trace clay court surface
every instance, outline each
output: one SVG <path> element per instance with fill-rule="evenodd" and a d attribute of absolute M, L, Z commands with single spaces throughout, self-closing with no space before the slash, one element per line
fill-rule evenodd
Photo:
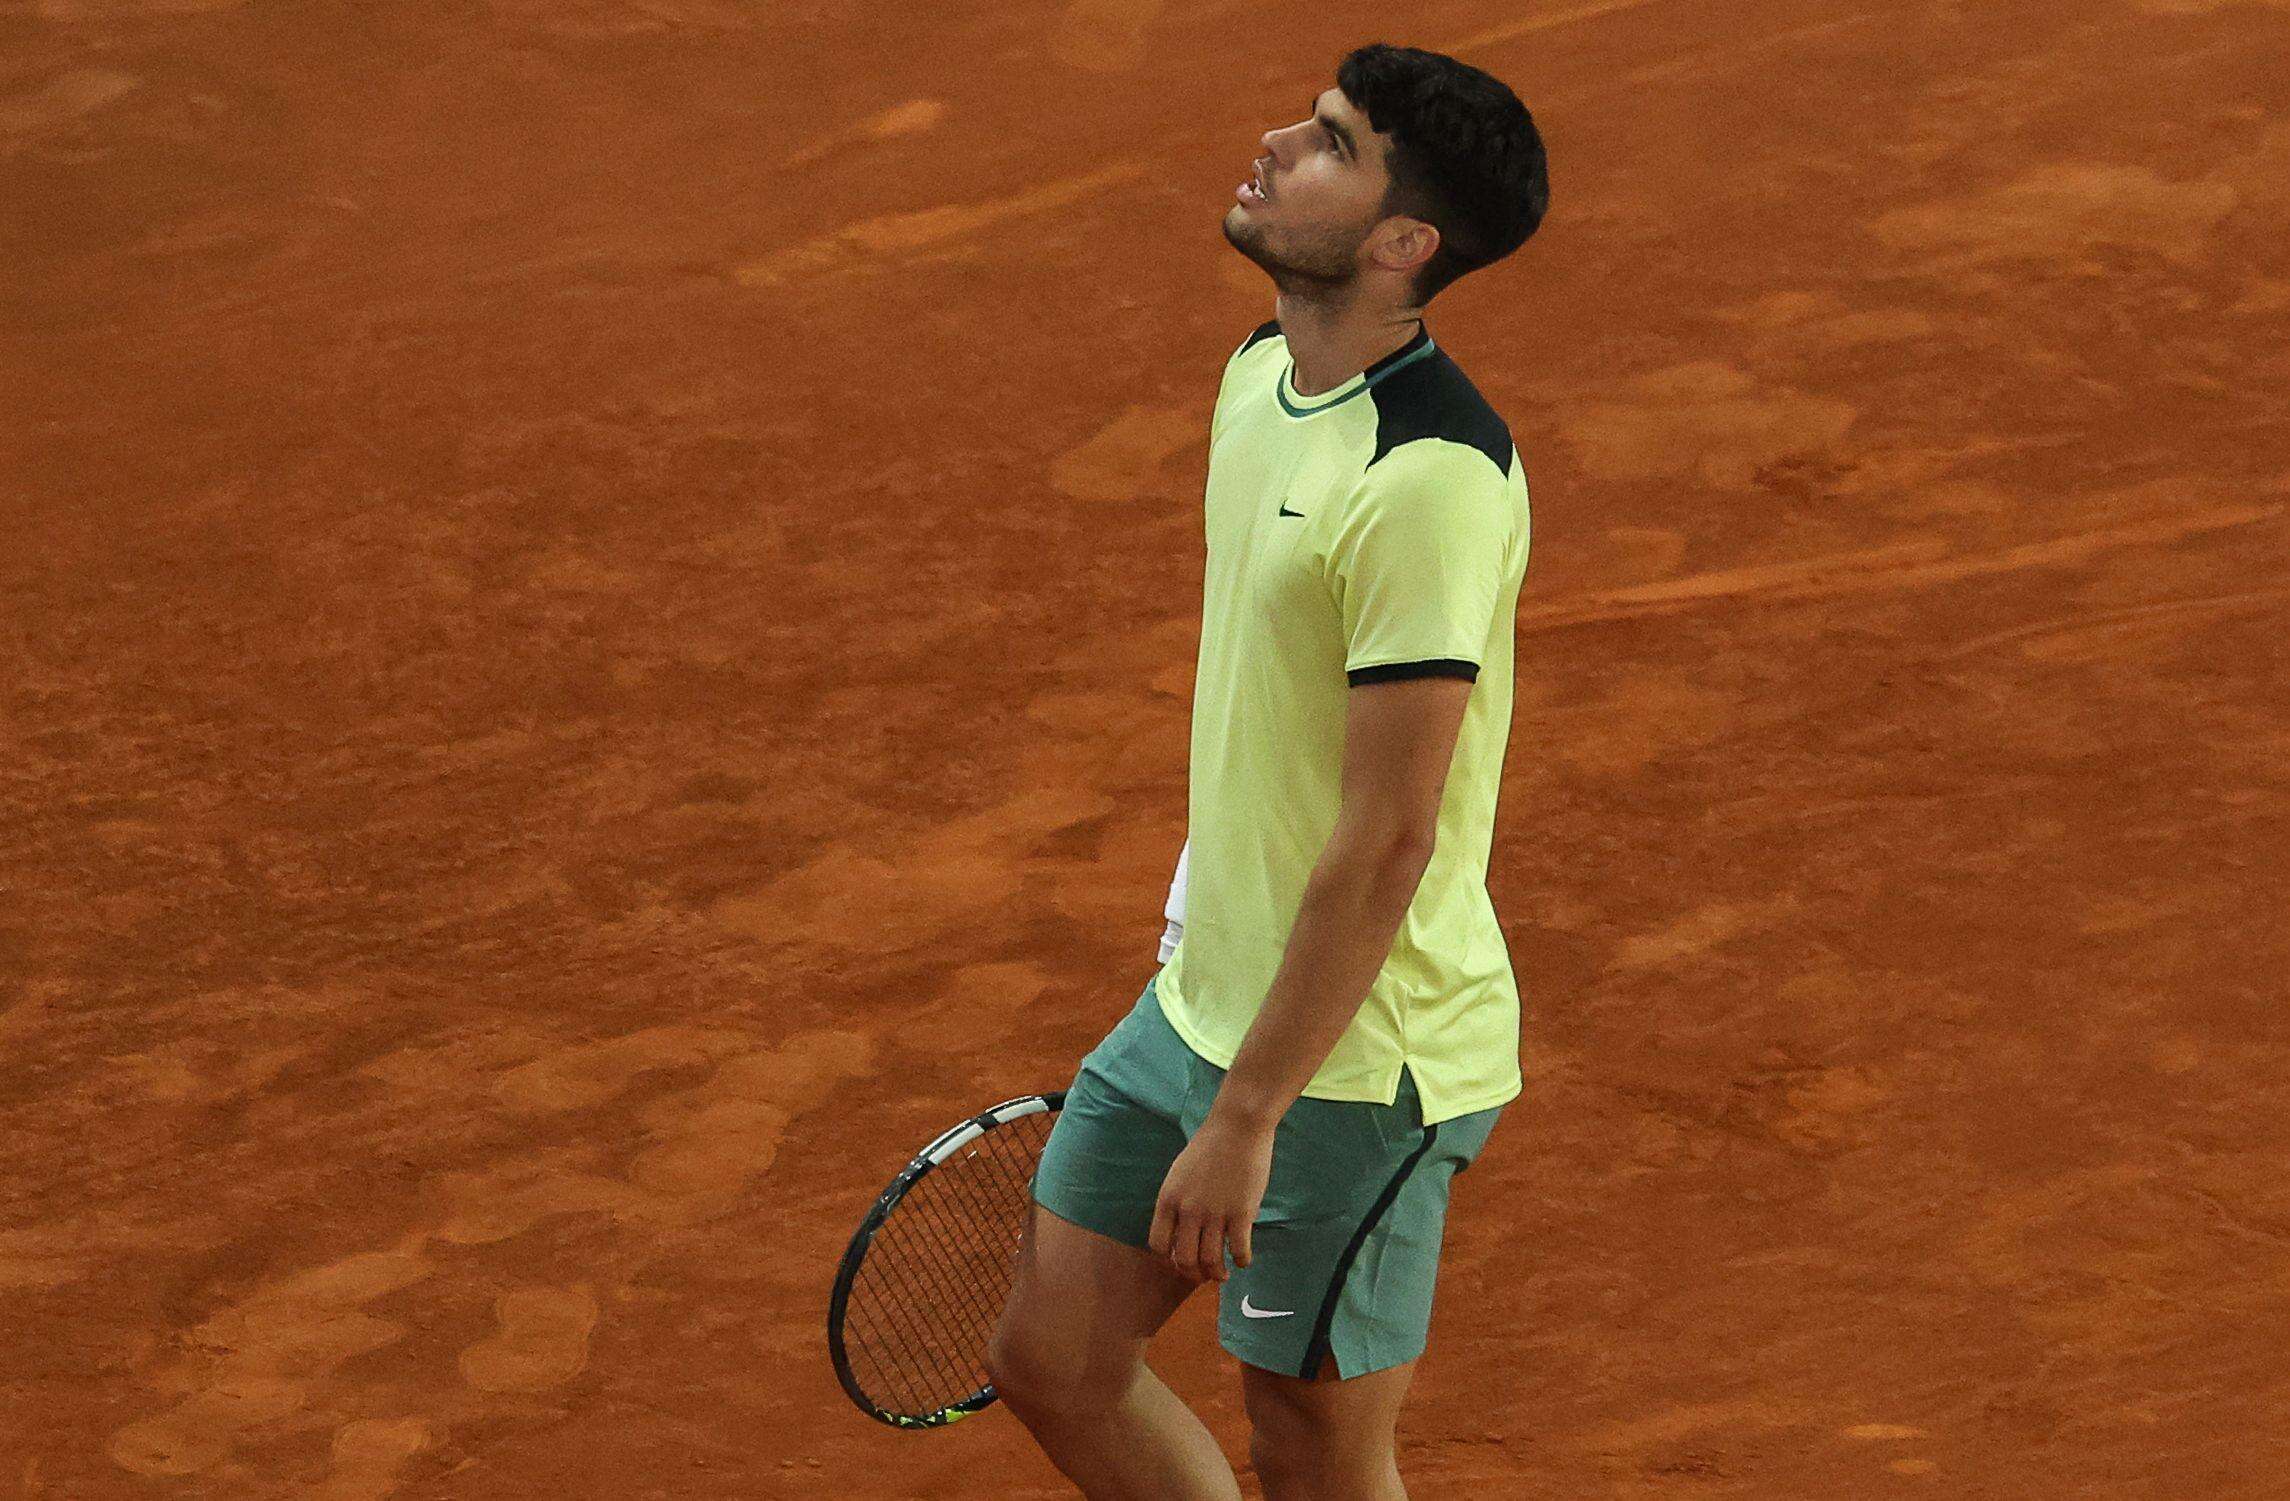
<path fill-rule="evenodd" d="M 2290 7 L 2222 0 L 1312 4 L 516 0 L 320 6 L 273 0 L 17 0 L 0 7 L 0 537 L 0 1497 L 519 1501 L 523 1498 L 1045 1498 L 1072 1495 L 1006 1411 L 914 1436 L 867 1422 L 833 1384 L 821 1324 L 836 1255 L 890 1173 L 954 1119 L 1019 1092 L 1059 1087 L 1149 977 L 1184 822 L 1207 418 L 1221 362 L 1272 301 L 1216 228 L 1267 127 L 1300 117 L 1350 45 L 1378 38 L 1450 51 L 1514 84 L 1551 148 L 1553 213 L 1525 250 L 1435 302 L 1430 327 L 1512 422 L 1535 500 L 1510 752 L 1489 882 L 1524 992 L 1526 1088 L 1455 1195 L 1432 1338 L 1401 1433 L 1415 1497 L 2245 1501 L 2290 1495 L 2290 1086 L 2284 1085 L 2290 620 Z M 1156 1363 L 1242 1460 L 1246 1421 L 1204 1297 L 1162 1335 Z"/>

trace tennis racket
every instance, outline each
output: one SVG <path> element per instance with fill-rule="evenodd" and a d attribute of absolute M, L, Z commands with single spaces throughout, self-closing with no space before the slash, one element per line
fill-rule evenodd
<path fill-rule="evenodd" d="M 1011 1286 L 1020 1242 L 1030 1214 L 1032 1176 L 1065 1092 L 1012 1099 L 954 1127 L 929 1144 L 900 1172 L 865 1216 L 843 1257 L 831 1295 L 827 1324 L 829 1351 L 839 1382 L 862 1411 L 893 1427 L 918 1430 L 951 1424 L 991 1404 L 997 1397 L 984 1369 L 988 1345 Z"/>

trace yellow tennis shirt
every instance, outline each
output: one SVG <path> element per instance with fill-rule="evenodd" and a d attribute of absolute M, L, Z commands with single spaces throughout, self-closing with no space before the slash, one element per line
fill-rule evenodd
<path fill-rule="evenodd" d="M 1172 1027 L 1201 1058 L 1228 1069 L 1278 973 L 1308 880 L 1338 820 L 1348 690 L 1358 684 L 1433 672 L 1475 681 L 1440 806 L 1434 852 L 1389 953 L 1352 1023 L 1302 1093 L 1313 1098 L 1394 1103 L 1403 1067 L 1414 1074 L 1426 1125 L 1507 1102 L 1520 1094 L 1519 993 L 1485 879 L 1512 709 L 1515 610 L 1529 551 L 1528 485 L 1507 427 L 1426 330 L 1333 391 L 1306 398 L 1296 392 L 1287 344 L 1275 320 L 1255 330 L 1227 362 L 1214 411 L 1204 511 L 1207 550 L 1201 635 L 1190 734 L 1187 894 L 1182 936 L 1158 977 L 1159 1002 Z"/>

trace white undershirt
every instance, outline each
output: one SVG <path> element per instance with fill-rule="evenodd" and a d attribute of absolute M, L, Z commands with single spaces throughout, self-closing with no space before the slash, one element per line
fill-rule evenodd
<path fill-rule="evenodd" d="M 1181 937 L 1185 912 L 1185 901 L 1189 837 L 1181 849 L 1164 912 L 1168 922 L 1160 943 L 1159 962 L 1165 964 L 1173 954 Z"/>

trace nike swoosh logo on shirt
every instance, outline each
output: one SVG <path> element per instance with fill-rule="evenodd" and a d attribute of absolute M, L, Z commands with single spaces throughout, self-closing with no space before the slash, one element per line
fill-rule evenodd
<path fill-rule="evenodd" d="M 1293 1316 L 1294 1311 L 1268 1311 L 1255 1308 L 1251 1303 L 1248 1296 L 1244 1295 L 1241 1308 L 1245 1317 L 1259 1319 Z"/>
<path fill-rule="evenodd" d="M 1294 517 L 1300 518 L 1305 514 L 1292 511 L 1285 507 L 1284 502 L 1277 514 L 1281 516 Z"/>

